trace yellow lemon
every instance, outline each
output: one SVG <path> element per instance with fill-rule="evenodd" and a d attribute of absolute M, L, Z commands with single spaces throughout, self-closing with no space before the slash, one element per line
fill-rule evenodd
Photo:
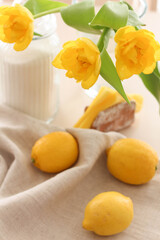
<path fill-rule="evenodd" d="M 92 199 L 87 205 L 85 209 L 85 214 L 83 222 L 83 227 L 87 230 L 92 231 L 99 235 L 105 236 L 112 235 L 119 233 L 126 229 L 130 224 L 133 218 L 133 204 L 131 199 L 117 192 L 106 192 L 99 194 Z"/>
<path fill-rule="evenodd" d="M 75 138 L 70 134 L 66 132 L 53 132 L 44 136 L 37 141 L 34 145 L 32 149 L 31 157 L 33 162 L 36 167 L 45 172 L 57 173 L 66 169 L 73 165 L 76 161 L 78 157 L 78 144 Z"/>
<path fill-rule="evenodd" d="M 125 139 L 121 139 L 115 142 L 111 148 L 106 152 L 108 153 L 107 166 L 110 173 L 116 178 L 126 183 L 133 184 L 137 185 L 146 183 L 147 182 L 151 179 L 152 179 L 155 174 L 157 167 L 158 162 L 158 158 L 157 154 L 151 146 L 140 140 L 127 138 Z"/>

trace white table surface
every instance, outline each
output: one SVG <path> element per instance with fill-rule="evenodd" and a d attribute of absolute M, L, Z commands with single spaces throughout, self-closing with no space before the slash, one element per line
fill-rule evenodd
<path fill-rule="evenodd" d="M 123 85 L 127 93 L 137 93 L 142 95 L 144 99 L 143 110 L 142 108 L 141 112 L 136 114 L 135 121 L 132 126 L 120 132 L 126 136 L 132 138 L 136 138 L 144 141 L 151 145 L 157 152 L 160 158 L 160 121 L 159 106 L 156 100 L 148 91 L 144 86 L 140 78 L 136 75 L 127 80 L 123 81 Z M 74 79 L 70 79 L 64 76 L 66 71 L 60 70 L 61 74 L 60 81 L 60 93 L 59 91 L 60 99 L 60 103 L 58 112 L 52 124 L 62 127 L 72 127 L 82 115 L 85 107 L 91 103 L 92 99 L 86 95 L 80 84 L 77 84 Z M 62 44 L 67 41 L 74 40 L 79 37 L 78 33 L 76 31 L 64 24 L 59 14 L 57 14 L 58 31 L 57 31 L 60 38 Z M 156 35 L 156 39 L 160 41 L 160 26 L 159 22 L 160 18 L 160 14 L 153 12 L 147 12 L 142 21 L 146 24 L 146 28 L 151 31 Z"/>

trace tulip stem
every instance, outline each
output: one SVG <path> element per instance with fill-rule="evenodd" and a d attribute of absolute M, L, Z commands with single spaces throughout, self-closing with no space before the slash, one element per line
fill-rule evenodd
<path fill-rule="evenodd" d="M 97 48 L 98 46 L 100 53 L 103 49 L 104 47 L 106 49 L 108 45 L 109 40 L 111 33 L 112 30 L 109 28 L 104 28 L 104 29 L 101 35 L 97 44 Z"/>

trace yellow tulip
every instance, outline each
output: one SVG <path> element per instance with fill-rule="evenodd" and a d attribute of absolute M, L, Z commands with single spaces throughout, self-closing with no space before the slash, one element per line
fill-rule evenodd
<path fill-rule="evenodd" d="M 160 45 L 155 39 L 155 37 L 153 33 L 147 30 L 142 29 L 136 31 L 134 27 L 130 26 L 125 26 L 127 27 L 120 28 L 115 35 L 115 40 L 117 44 L 115 51 L 116 63 L 116 68 L 119 76 L 121 80 L 128 78 L 135 74 L 146 73 L 144 74 L 149 74 L 153 72 L 157 61 L 160 60 Z"/>
<path fill-rule="evenodd" d="M 26 8 L 18 4 L 14 5 L 16 6 L 4 6 L 0 7 L 0 40 L 7 43 L 15 43 L 13 48 L 17 51 L 21 51 L 27 48 L 31 41 L 33 37 L 33 17 L 30 11 Z"/>
<path fill-rule="evenodd" d="M 63 69 L 67 70 L 66 76 L 70 78 L 74 78 L 78 81 L 76 82 L 81 82 L 82 88 L 86 89 L 90 88 L 96 81 L 98 77 L 100 72 L 101 62 L 100 53 L 97 46 L 90 40 L 86 38 L 82 37 L 74 41 L 70 41 L 65 43 L 63 46 L 63 48 L 53 61 L 52 64 L 57 68 Z"/>

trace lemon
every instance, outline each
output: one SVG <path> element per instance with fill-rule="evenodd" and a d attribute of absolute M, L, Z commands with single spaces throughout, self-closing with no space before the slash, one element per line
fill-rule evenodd
<path fill-rule="evenodd" d="M 107 166 L 110 173 L 116 178 L 122 181 L 123 182 L 136 185 L 143 184 L 147 182 L 151 179 L 152 179 L 155 174 L 157 167 L 158 162 L 158 158 L 157 154 L 151 146 L 144 142 L 140 140 L 128 138 L 124 139 L 121 139 L 115 142 L 111 148 L 106 152 L 108 153 Z"/>
<path fill-rule="evenodd" d="M 113 235 L 121 232 L 127 228 L 130 224 L 133 218 L 133 204 L 131 199 L 117 192 L 106 192 L 99 194 L 92 199 L 87 205 L 85 209 L 85 214 L 82 226 L 87 230 L 92 231 L 99 235 L 104 236 Z"/>
<path fill-rule="evenodd" d="M 34 145 L 32 149 L 31 157 L 33 162 L 36 167 L 45 172 L 56 173 L 64 170 L 68 168 L 73 165 L 76 161 L 78 157 L 78 144 L 75 138 L 70 134 L 66 132 L 53 132 L 44 136 L 37 141 Z"/>

